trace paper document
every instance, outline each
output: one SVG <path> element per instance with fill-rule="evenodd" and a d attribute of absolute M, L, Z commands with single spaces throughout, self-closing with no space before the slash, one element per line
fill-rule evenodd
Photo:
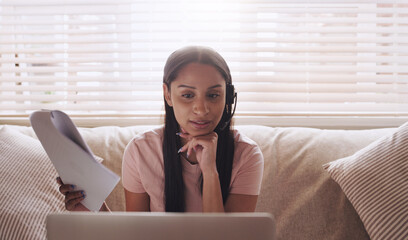
<path fill-rule="evenodd" d="M 61 111 L 55 110 L 43 110 L 34 112 L 30 116 L 30 122 L 37 136 L 58 173 L 64 183 L 68 184 L 72 184 L 76 186 L 76 190 L 84 190 L 86 197 L 81 203 L 91 211 L 99 211 L 104 201 L 112 191 L 121 178 L 96 160 L 93 154 L 81 136 L 76 127 L 68 115 Z"/>

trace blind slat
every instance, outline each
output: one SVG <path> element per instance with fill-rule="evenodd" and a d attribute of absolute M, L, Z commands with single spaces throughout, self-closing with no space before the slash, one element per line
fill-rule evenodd
<path fill-rule="evenodd" d="M 390 7 L 379 8 L 375 7 L 375 3 L 367 3 L 364 8 L 364 3 L 350 4 L 351 7 L 342 7 L 338 6 L 332 7 L 317 7 L 313 8 L 306 4 L 302 5 L 294 5 L 281 8 L 273 6 L 268 6 L 268 4 L 261 6 L 256 4 L 249 4 L 239 10 L 243 13 L 271 13 L 269 12 L 288 14 L 305 14 L 305 12 L 312 14 L 360 14 L 407 14 L 408 10 L 404 8 Z M 13 12 L 8 11 L 4 11 L 3 16 L 34 16 L 41 15 L 41 16 L 56 15 L 125 15 L 141 13 L 145 13 L 146 9 L 144 8 L 127 8 L 122 5 L 116 4 L 99 6 L 97 8 L 90 4 L 88 8 L 83 5 L 77 8 L 67 8 L 64 6 L 56 6 L 52 7 L 46 6 L 37 7 L 39 6 L 29 7 L 25 6 L 16 8 Z M 213 9 L 205 8 L 198 8 L 193 5 L 187 5 L 182 9 L 185 11 L 190 11 L 192 14 L 205 15 L 215 12 Z M 162 6 L 162 8 L 157 8 L 154 12 L 161 14 L 167 14 L 169 9 L 174 9 L 178 7 L 171 3 Z M 224 14 L 229 13 L 235 13 L 236 8 L 230 9 L 226 8 L 222 10 Z M 34 8 L 37 10 L 35 11 L 28 11 Z"/>
<path fill-rule="evenodd" d="M 279 83 L 267 82 L 254 82 L 250 83 L 246 82 L 238 82 L 233 85 L 241 92 L 240 97 L 244 94 L 250 93 L 266 93 L 273 95 L 284 92 L 315 93 L 323 92 L 324 93 L 362 93 L 362 92 L 375 94 L 382 93 L 387 93 L 391 92 L 396 93 L 408 93 L 408 85 L 403 83 L 399 84 L 394 83 L 386 84 L 364 83 L 352 83 L 348 84 L 344 83 L 310 83 L 296 84 L 277 82 Z M 102 95 L 106 92 L 121 92 L 128 95 L 143 94 L 148 91 L 153 92 L 158 92 L 162 94 L 161 88 L 162 82 L 140 82 L 131 84 L 127 83 L 122 83 L 119 85 L 114 82 L 104 83 L 92 86 L 82 86 L 74 84 L 68 85 L 49 84 L 39 85 L 20 85 L 2 86 L 2 92 L 17 92 L 21 91 L 26 92 L 68 92 L 87 93 L 91 94 L 98 93 Z M 268 97 L 264 94 L 259 94 L 266 97 Z"/>
<path fill-rule="evenodd" d="M 371 53 L 408 54 L 408 46 L 404 46 L 390 45 L 392 46 L 364 47 L 332 46 L 324 46 L 314 47 L 304 46 L 282 47 L 245 47 L 239 48 L 227 47 L 223 48 L 225 52 L 229 52 L 233 53 L 238 51 L 245 53 L 322 53 L 322 54 L 330 52 L 331 53 Z M 26 48 L 10 48 L 0 47 L 0 51 L 4 54 L 19 54 L 28 53 L 32 54 L 39 53 L 61 54 L 66 53 L 90 53 L 94 54 L 109 53 L 130 53 L 145 52 L 147 45 L 145 48 L 139 47 L 120 47 L 116 48 L 108 47 L 93 47 L 71 47 L 56 49 L 58 48 L 40 48 L 36 49 Z M 154 48 L 155 52 L 164 52 L 169 50 L 161 45 L 162 46 L 151 46 L 152 50 Z"/>
<path fill-rule="evenodd" d="M 259 102 L 272 104 L 282 102 L 288 103 L 295 102 L 301 103 L 306 101 L 309 105 L 315 103 L 343 103 L 346 98 L 348 102 L 359 103 L 359 101 L 375 103 L 394 103 L 398 104 L 408 101 L 408 90 L 404 96 L 396 94 L 382 93 L 375 94 L 369 93 L 315 93 L 311 96 L 307 93 L 297 92 L 293 93 L 281 92 L 276 92 L 272 94 L 268 93 L 241 93 L 239 103 L 251 102 L 250 103 Z M 125 104 L 139 101 L 157 101 L 158 106 L 161 102 L 156 100 L 163 96 L 161 92 L 145 94 L 142 92 L 137 92 L 137 94 L 127 95 L 110 95 L 106 94 L 90 95 L 74 95 L 76 94 L 38 96 L 34 95 L 23 95 L 13 96 L 14 103 L 29 101 L 31 104 L 49 102 L 57 102 L 61 103 L 70 102 L 76 102 L 76 104 L 80 105 L 92 102 L 96 104 L 104 104 L 108 102 L 120 103 Z M 9 101 L 11 95 L 0 96 L 0 101 Z M 251 108 L 245 110 L 249 111 Z"/>
<path fill-rule="evenodd" d="M 322 73 L 327 72 L 371 72 L 375 71 L 385 73 L 385 72 L 392 73 L 397 71 L 401 74 L 408 73 L 408 68 L 403 69 L 399 66 L 384 66 L 380 65 L 366 66 L 338 66 L 334 65 L 322 67 L 323 66 L 312 66 L 303 64 L 295 66 L 268 66 L 240 67 L 236 69 L 232 66 L 232 70 L 239 70 L 244 73 L 247 72 L 263 72 L 267 71 L 272 72 L 318 72 Z M 0 69 L 0 73 L 14 72 L 15 73 L 23 73 L 27 72 L 34 73 L 49 73 L 64 72 L 68 73 L 79 72 L 139 72 L 143 71 L 147 72 L 152 71 L 160 71 L 163 67 L 144 67 L 130 66 L 126 67 L 98 66 L 68 66 L 66 67 L 5 67 Z"/>
<path fill-rule="evenodd" d="M 395 75 L 359 75 L 361 76 L 356 75 L 336 74 L 336 76 L 328 74 L 290 74 L 278 74 L 271 76 L 257 76 L 255 81 L 253 76 L 233 76 L 233 82 L 262 82 L 305 83 L 305 79 L 307 79 L 309 83 L 396 83 L 406 83 L 408 80 L 408 75 L 403 75 L 399 76 Z M 90 83 L 95 82 L 115 82 L 119 84 L 129 82 L 145 82 L 147 77 L 135 77 L 122 75 L 119 77 L 82 77 L 78 76 L 62 77 L 55 76 L 47 77 L 17 77 L 13 76 L 7 77 L 0 77 L 0 81 L 6 83 L 14 82 L 20 84 L 23 82 L 43 83 L 52 82 L 54 83 L 59 82 L 67 83 L 74 82 L 86 82 Z M 158 82 L 162 82 L 162 76 L 158 75 L 156 76 L 151 76 L 148 78 L 154 79 Z"/>
<path fill-rule="evenodd" d="M 239 63 L 243 61 L 247 63 L 278 62 L 298 62 L 302 63 L 306 62 L 311 63 L 341 62 L 354 63 L 369 63 L 408 64 L 408 58 L 403 56 L 376 56 L 375 58 L 355 55 L 345 56 L 338 55 L 336 56 L 305 56 L 306 54 L 299 56 L 291 56 L 269 57 L 248 57 L 244 56 L 238 57 L 226 57 L 231 66 L 235 62 Z M 53 63 L 96 63 L 94 62 L 103 63 L 113 63 L 122 62 L 126 63 L 133 62 L 144 62 L 147 60 L 142 57 L 132 57 L 127 54 L 122 56 L 113 58 L 111 57 L 72 57 L 68 59 L 61 57 L 48 58 L 44 57 L 37 58 L 33 57 L 6 57 L 0 58 L 0 63 Z M 148 60 L 153 64 L 163 65 L 166 59 L 162 57 L 152 57 Z"/>
<path fill-rule="evenodd" d="M 237 108 L 236 112 L 240 112 L 244 110 L 249 111 L 279 112 L 283 113 L 296 111 L 301 112 L 321 112 L 332 112 L 334 107 L 337 111 L 348 112 L 371 112 L 373 108 L 377 111 L 382 112 L 394 113 L 405 112 L 404 110 L 408 108 L 408 104 L 394 104 L 362 103 L 347 104 L 339 103 L 333 103 L 329 104 L 321 103 L 317 104 L 301 103 L 297 102 L 291 103 L 285 103 L 275 104 L 278 106 L 271 105 L 271 102 L 261 102 L 254 104 L 251 102 L 240 102 L 240 104 Z M 157 109 L 162 109 L 163 101 L 150 101 L 148 108 L 146 105 L 147 102 L 132 102 L 128 104 L 124 104 L 121 102 L 110 103 L 102 102 L 98 104 L 93 103 L 83 104 L 68 103 L 63 105 L 59 104 L 33 104 L 29 105 L 25 104 L 13 104 L 14 107 L 9 104 L 0 104 L 0 108 L 3 110 L 15 110 L 34 111 L 42 108 L 55 109 L 59 109 L 65 111 L 83 111 L 84 113 L 89 112 L 84 109 L 92 109 L 95 111 L 108 112 L 107 107 L 116 111 L 129 111 L 129 109 L 139 109 L 133 112 L 157 111 Z"/>
<path fill-rule="evenodd" d="M 160 43 L 164 41 L 175 41 L 168 38 L 156 38 L 153 42 L 147 38 L 132 38 L 127 34 L 123 36 L 116 34 L 120 32 L 104 32 L 108 34 L 114 34 L 114 36 L 105 38 L 101 37 L 89 37 L 90 33 L 83 33 L 84 36 L 79 36 L 74 38 L 64 39 L 48 39 L 44 38 L 38 39 L 34 39 L 19 40 L 10 38 L 9 40 L 5 39 L 0 40 L 0 44 L 62 44 L 62 43 L 71 45 L 86 44 L 92 43 L 97 44 L 105 43 L 106 44 L 129 43 L 141 42 L 142 43 Z M 408 37 L 400 37 L 396 38 L 384 37 L 309 37 L 306 35 L 300 35 L 297 39 L 289 38 L 253 38 L 241 40 L 241 43 L 272 43 L 270 42 L 279 43 L 301 43 L 303 44 L 311 42 L 316 43 L 382 43 L 408 44 Z M 191 40 L 197 40 L 208 41 L 212 39 L 211 37 L 192 37 Z M 226 42 L 234 42 L 241 39 L 237 38 L 226 38 L 222 39 Z"/>

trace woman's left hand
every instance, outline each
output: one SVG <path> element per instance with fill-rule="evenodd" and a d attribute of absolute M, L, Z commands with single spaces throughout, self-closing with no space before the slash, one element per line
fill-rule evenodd
<path fill-rule="evenodd" d="M 196 157 L 199 165 L 203 174 L 209 172 L 213 171 L 217 172 L 216 162 L 216 158 L 218 135 L 214 132 L 205 135 L 195 136 L 193 137 L 187 133 L 183 132 L 179 135 L 188 141 L 178 152 L 183 152 L 187 151 L 187 156 L 191 156 L 192 152 L 195 151 Z"/>

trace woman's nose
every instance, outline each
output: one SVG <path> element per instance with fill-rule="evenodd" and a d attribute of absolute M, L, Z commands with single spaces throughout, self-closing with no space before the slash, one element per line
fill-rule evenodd
<path fill-rule="evenodd" d="M 193 112 L 198 115 L 206 115 L 209 111 L 207 102 L 205 100 L 201 100 L 199 99 L 195 101 L 193 108 Z"/>

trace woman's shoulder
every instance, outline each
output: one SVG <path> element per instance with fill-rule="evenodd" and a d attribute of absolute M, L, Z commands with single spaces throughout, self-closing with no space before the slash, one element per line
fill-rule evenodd
<path fill-rule="evenodd" d="M 134 146 L 132 147 L 137 147 L 137 146 L 145 148 L 146 147 L 154 147 L 162 143 L 164 129 L 164 125 L 159 127 L 155 128 L 144 131 L 139 133 L 132 138 L 127 147 L 128 148 Z"/>
<path fill-rule="evenodd" d="M 164 127 L 165 126 L 161 126 L 154 128 L 141 132 L 136 135 L 135 135 L 131 141 L 142 141 L 152 139 L 161 138 L 163 137 Z"/>
<path fill-rule="evenodd" d="M 261 151 L 259 147 L 256 142 L 245 135 L 241 132 L 235 129 L 233 130 L 234 134 L 235 149 L 234 152 L 234 162 L 243 164 L 248 161 L 263 161 L 263 156 Z"/>
<path fill-rule="evenodd" d="M 238 130 L 234 128 L 233 133 L 235 145 L 237 147 L 246 147 L 244 146 L 251 147 L 258 147 L 257 143 L 248 137 Z"/>

